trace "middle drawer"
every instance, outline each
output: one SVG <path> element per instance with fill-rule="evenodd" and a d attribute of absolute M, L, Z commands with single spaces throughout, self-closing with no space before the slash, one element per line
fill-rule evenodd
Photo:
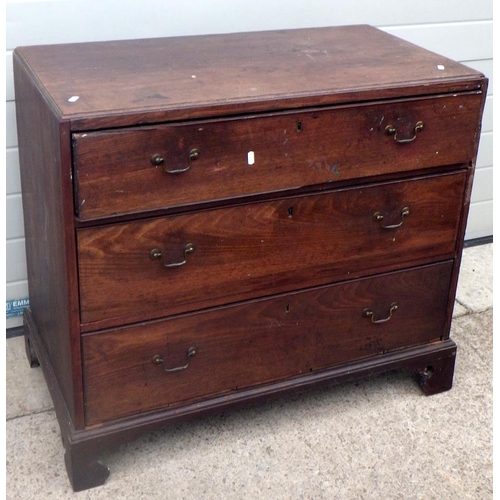
<path fill-rule="evenodd" d="M 77 236 L 81 301 L 81 320 L 84 331 L 171 315 L 341 280 L 357 273 L 398 266 L 418 259 L 453 256 L 466 174 L 462 172 L 340 190 L 316 195 L 291 197 L 283 199 L 79 230 Z"/>

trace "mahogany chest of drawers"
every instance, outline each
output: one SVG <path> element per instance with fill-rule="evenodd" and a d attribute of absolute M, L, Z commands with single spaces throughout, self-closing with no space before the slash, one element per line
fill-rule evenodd
<path fill-rule="evenodd" d="M 75 491 L 102 484 L 110 472 L 97 460 L 100 452 L 160 426 L 297 391 L 398 369 L 415 372 L 426 395 L 450 389 L 452 383 L 456 347 L 449 334 L 487 83 L 482 74 L 366 25 L 206 36 L 16 48 L 14 58 L 19 148 L 23 195 L 30 306 L 25 313 L 26 348 L 30 363 L 41 365 L 53 399 L 63 438 L 67 471 Z"/>

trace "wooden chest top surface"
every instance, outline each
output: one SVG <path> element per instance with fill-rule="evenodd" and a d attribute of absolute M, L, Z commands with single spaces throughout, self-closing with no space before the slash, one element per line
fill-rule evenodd
<path fill-rule="evenodd" d="M 483 78 L 480 73 L 367 25 L 181 37 L 55 45 L 16 48 L 15 54 L 29 69 L 61 119 L 71 121 L 71 130 L 85 130 L 144 123 L 247 113 L 358 101 L 478 89 Z"/>

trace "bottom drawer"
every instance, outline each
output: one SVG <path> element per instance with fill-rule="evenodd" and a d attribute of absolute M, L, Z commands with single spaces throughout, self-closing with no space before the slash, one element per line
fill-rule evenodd
<path fill-rule="evenodd" d="M 286 294 L 149 323 L 84 335 L 83 342 L 86 424 L 90 425 L 131 414 L 179 404 L 213 395 L 279 380 L 400 348 L 439 340 L 444 334 L 453 261 Z"/>

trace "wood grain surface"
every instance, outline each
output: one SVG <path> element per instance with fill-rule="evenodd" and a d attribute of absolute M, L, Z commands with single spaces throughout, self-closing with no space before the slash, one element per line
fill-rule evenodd
<path fill-rule="evenodd" d="M 87 425 L 136 412 L 185 403 L 197 398 L 266 383 L 383 353 L 400 348 L 443 339 L 452 263 L 448 262 L 266 299 L 167 320 L 83 336 Z M 186 364 L 186 354 L 189 347 L 197 347 L 197 352 L 186 369 L 172 373 L 163 372 L 163 367 L 152 362 L 154 355 L 161 355 L 169 369 Z M 388 321 L 375 325 L 362 313 L 367 307 L 372 309 L 376 320 L 387 319 L 390 306 L 395 301 L 399 307 Z"/>
<path fill-rule="evenodd" d="M 73 187 L 69 173 L 71 153 L 69 122 L 60 122 L 55 112 L 39 92 L 22 63 L 15 56 L 14 63 L 16 94 L 21 105 L 17 106 L 17 116 L 19 144 L 19 156 L 26 241 L 26 257 L 29 287 L 29 299 L 31 312 L 45 345 L 69 412 L 76 426 L 81 428 L 83 424 L 83 396 L 82 398 L 79 310 L 73 202 Z"/>
<path fill-rule="evenodd" d="M 77 197 L 76 210 L 81 220 L 120 214 L 191 205 L 197 203 L 300 188 L 385 174 L 465 163 L 473 157 L 474 143 L 482 95 L 471 93 L 332 108 L 221 120 L 74 134 L 74 171 Z M 398 143 L 385 129 L 391 125 L 397 128 L 397 140 L 416 139 L 407 143 Z M 159 165 L 152 165 L 151 156 L 157 154 L 165 160 Z M 189 152 L 195 149 L 199 152 L 199 159 L 189 162 Z M 190 170 L 172 175 L 164 170 L 182 170 L 189 166 Z M 417 134 L 414 130 L 419 121 L 425 125 Z"/>
<path fill-rule="evenodd" d="M 453 256 L 460 217 L 466 172 L 457 173 L 341 190 L 317 195 L 292 197 L 278 200 L 86 229 L 78 230 L 79 276 L 81 299 L 81 317 L 84 330 L 165 316 L 344 279 L 356 274 L 389 266 L 401 266 L 413 260 Z M 184 260 L 184 248 L 189 242 L 195 246 L 194 252 L 187 254 L 185 265 L 171 269 L 164 268 L 160 260 L 151 260 L 149 252 L 158 247 L 166 264 L 180 262 Z M 375 222 L 373 215 L 379 211 L 385 218 Z M 406 206 L 411 213 L 403 219 L 401 214 Z M 394 226 L 402 223 L 399 227 L 384 230 L 383 225 Z"/>
<path fill-rule="evenodd" d="M 211 35 L 84 43 L 17 48 L 17 53 L 36 74 L 44 89 L 64 118 L 71 120 L 73 130 L 88 130 L 173 120 L 237 114 L 366 100 L 480 89 L 482 74 L 441 56 L 418 47 L 370 26 L 350 26 Z"/>

